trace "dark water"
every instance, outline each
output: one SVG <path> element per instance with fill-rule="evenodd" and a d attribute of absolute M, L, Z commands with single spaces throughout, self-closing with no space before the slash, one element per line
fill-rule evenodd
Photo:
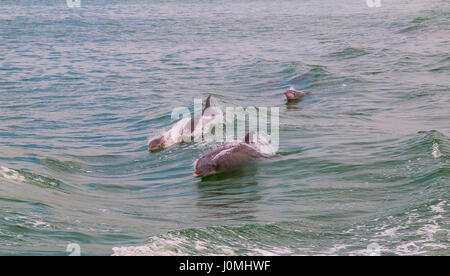
<path fill-rule="evenodd" d="M 80 8 L 69 9 L 64 1 L 0 1 L 0 254 L 67 255 L 66 248 L 69 243 L 79 243 L 83 255 L 163 254 L 233 254 L 251 255 L 330 254 L 349 255 L 372 254 L 367 246 L 377 243 L 382 254 L 449 255 L 449 156 L 450 150 L 449 27 L 450 9 L 448 1 L 382 1 L 380 8 L 369 8 L 365 0 L 329 1 L 82 1 Z M 280 107 L 280 140 L 279 157 L 218 178 L 201 181 L 192 177 L 194 159 L 218 146 L 214 144 L 190 144 L 154 154 L 146 153 L 146 140 L 171 124 L 170 113 L 177 106 L 193 107 L 193 99 L 210 95 L 229 106 L 254 106 Z M 295 105 L 286 105 L 281 91 L 291 85 L 314 93 Z M 308 72 L 307 78 L 296 78 Z"/>

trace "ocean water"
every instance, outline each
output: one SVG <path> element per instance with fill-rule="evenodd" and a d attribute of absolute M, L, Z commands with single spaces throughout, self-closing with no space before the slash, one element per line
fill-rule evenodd
<path fill-rule="evenodd" d="M 381 7 L 368 7 L 366 0 L 320 1 L 311 0 L 243 1 L 95 1 L 81 0 L 80 8 L 69 8 L 65 0 L 43 1 L 7 1 L 0 1 L 0 255 L 69 255 L 68 244 L 78 244 L 83 255 L 449 255 L 450 97 L 449 69 L 450 63 L 450 4 L 444 0 L 381 1 Z M 172 124 L 171 111 L 180 105 L 193 109 L 194 98 L 205 98 L 210 94 L 226 106 L 280 107 L 280 144 L 277 157 L 222 176 L 201 180 L 192 177 L 194 160 L 220 145 L 214 143 L 189 144 L 152 154 L 147 152 L 147 140 Z M 287 106 L 282 91 L 290 86 L 313 93 L 297 104 Z"/>

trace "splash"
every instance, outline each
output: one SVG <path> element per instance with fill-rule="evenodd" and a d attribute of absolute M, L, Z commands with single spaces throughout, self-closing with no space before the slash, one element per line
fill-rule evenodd
<path fill-rule="evenodd" d="M 1 176 L 6 179 L 11 180 L 20 181 L 18 182 L 22 182 L 26 179 L 17 171 L 13 170 L 6 167 L 0 167 L 0 176 Z"/>
<path fill-rule="evenodd" d="M 439 145 L 437 143 L 433 143 L 432 148 L 432 154 L 434 158 L 440 158 L 442 155 L 441 151 L 440 153 Z"/>
<path fill-rule="evenodd" d="M 225 256 L 248 255 L 267 256 L 288 255 L 292 253 L 291 249 L 282 247 L 265 245 L 242 240 L 237 241 L 240 246 L 236 245 L 236 241 L 227 240 L 224 236 L 218 236 L 216 241 L 209 240 L 201 235 L 210 232 L 206 229 L 192 229 L 189 230 L 150 237 L 148 242 L 143 245 L 123 247 L 116 247 L 112 248 L 113 253 L 112 256 L 189 256 L 193 255 L 202 256 Z M 224 231 L 223 227 L 213 228 L 218 231 Z M 193 236 L 185 234 L 192 233 L 196 233 Z M 244 244 L 244 248 L 237 249 Z M 241 237 L 236 238 L 240 239 Z"/>

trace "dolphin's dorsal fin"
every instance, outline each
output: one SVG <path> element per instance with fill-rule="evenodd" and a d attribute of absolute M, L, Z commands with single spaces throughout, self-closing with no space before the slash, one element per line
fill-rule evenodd
<path fill-rule="evenodd" d="M 211 95 L 209 95 L 206 100 L 204 109 L 202 113 L 202 116 L 206 110 L 207 109 L 210 107 L 211 103 L 210 104 L 211 99 Z"/>

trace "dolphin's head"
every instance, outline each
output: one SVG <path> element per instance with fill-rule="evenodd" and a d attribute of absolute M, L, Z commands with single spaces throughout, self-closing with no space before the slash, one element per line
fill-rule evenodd
<path fill-rule="evenodd" d="M 231 144 L 222 148 L 216 150 L 210 153 L 205 155 L 196 161 L 194 165 L 195 170 L 194 177 L 204 177 L 210 175 L 228 171 L 238 168 L 240 164 L 244 164 L 248 159 L 247 157 L 248 153 L 245 148 L 239 148 L 242 143 L 237 144 Z M 246 133 L 243 143 L 248 144 L 254 144 L 257 133 L 253 132 Z"/>
<path fill-rule="evenodd" d="M 195 170 L 194 177 L 203 177 L 217 173 L 216 166 L 214 160 L 211 159 L 211 156 L 206 155 L 196 161 L 195 165 Z"/>
<path fill-rule="evenodd" d="M 148 148 L 149 152 L 152 152 L 157 151 L 163 149 L 164 145 L 164 138 L 163 136 L 159 136 L 159 137 L 154 138 L 150 140 L 148 144 Z"/>
<path fill-rule="evenodd" d="M 287 100 L 293 100 L 297 99 L 297 97 L 295 93 L 295 89 L 292 87 L 291 87 L 282 93 L 286 96 Z"/>

